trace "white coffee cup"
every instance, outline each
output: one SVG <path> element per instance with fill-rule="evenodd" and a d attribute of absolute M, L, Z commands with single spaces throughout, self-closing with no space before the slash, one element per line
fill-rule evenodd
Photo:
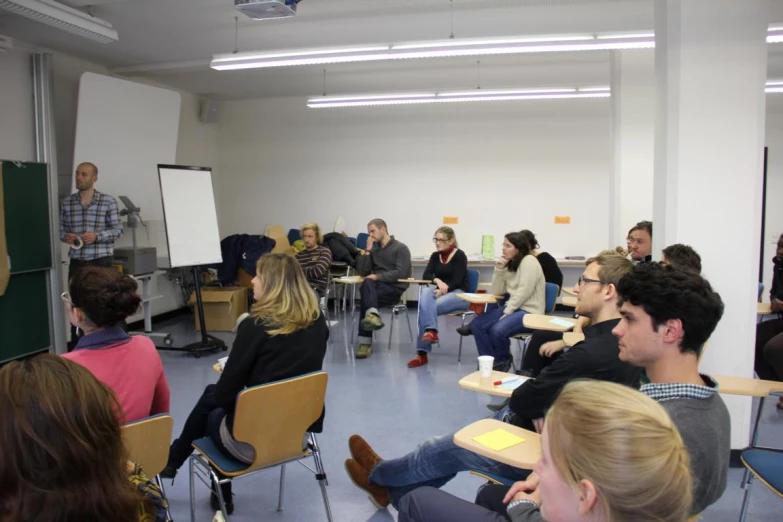
<path fill-rule="evenodd" d="M 479 369 L 481 373 L 481 377 L 490 377 L 493 369 L 494 357 L 485 355 L 478 357 Z"/>

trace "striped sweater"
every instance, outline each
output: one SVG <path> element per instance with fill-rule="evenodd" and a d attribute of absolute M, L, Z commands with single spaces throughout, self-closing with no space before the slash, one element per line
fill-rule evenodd
<path fill-rule="evenodd" d="M 329 249 L 321 245 L 311 250 L 306 249 L 297 253 L 296 258 L 300 265 L 311 287 L 317 291 L 322 295 L 325 293 L 332 259 L 332 254 Z"/>

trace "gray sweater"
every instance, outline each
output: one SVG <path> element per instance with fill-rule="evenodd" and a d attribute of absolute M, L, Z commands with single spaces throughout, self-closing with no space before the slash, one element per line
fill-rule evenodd
<path fill-rule="evenodd" d="M 661 405 L 668 413 L 679 430 L 689 454 L 694 481 L 693 497 L 694 501 L 692 515 L 701 512 L 720 498 L 726 488 L 730 451 L 730 418 L 729 413 L 721 397 L 717 393 L 706 399 L 683 398 L 661 401 Z M 508 511 L 512 522 L 544 522 L 537 507 L 526 504 L 521 504 Z"/>
<path fill-rule="evenodd" d="M 406 245 L 398 241 L 392 235 L 390 241 L 383 247 L 374 248 L 369 255 L 364 255 L 357 258 L 356 268 L 360 276 L 365 276 L 376 273 L 379 282 L 393 284 L 403 289 L 408 285 L 398 283 L 398 279 L 405 279 L 410 277 L 412 272 L 410 251 Z"/>

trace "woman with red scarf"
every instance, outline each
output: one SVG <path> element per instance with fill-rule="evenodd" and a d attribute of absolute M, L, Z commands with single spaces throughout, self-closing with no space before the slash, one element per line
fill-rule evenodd
<path fill-rule="evenodd" d="M 441 227 L 436 230 L 433 239 L 436 247 L 423 274 L 423 279 L 432 280 L 433 284 L 422 289 L 419 303 L 417 356 L 408 363 L 408 367 L 413 368 L 428 364 L 428 354 L 433 343 L 438 342 L 438 316 L 468 309 L 469 303 L 458 298 L 457 294 L 468 291 L 467 257 L 463 251 L 459 250 L 453 229 L 449 227 Z"/>

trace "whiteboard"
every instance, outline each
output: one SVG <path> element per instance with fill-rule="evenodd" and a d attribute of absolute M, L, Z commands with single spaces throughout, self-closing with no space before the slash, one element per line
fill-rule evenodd
<path fill-rule="evenodd" d="M 175 91 L 93 73 L 84 73 L 80 80 L 74 151 L 73 171 L 82 162 L 93 162 L 100 170 L 95 188 L 118 199 L 120 195 L 127 196 L 141 211 L 141 217 L 146 221 L 159 221 L 163 219 L 157 164 L 175 164 L 181 104 L 181 95 Z"/>
<path fill-rule="evenodd" d="M 222 262 L 218 224 L 212 182 L 211 169 L 207 167 L 192 167 L 168 165 L 158 165 L 159 183 L 168 247 L 169 261 L 172 268 L 177 267 L 203 265 Z"/>

